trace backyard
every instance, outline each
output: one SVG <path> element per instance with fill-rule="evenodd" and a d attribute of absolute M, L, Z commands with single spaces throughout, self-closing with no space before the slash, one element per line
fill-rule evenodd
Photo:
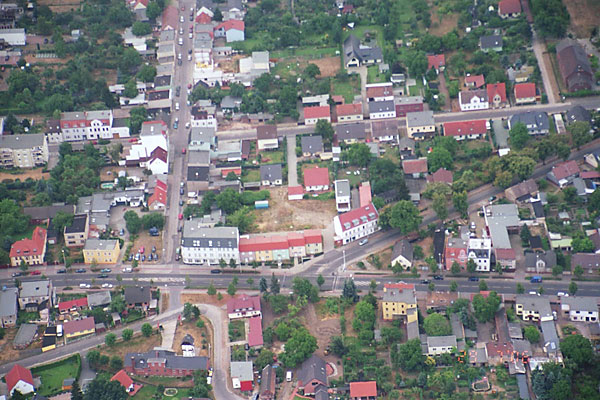
<path fill-rule="evenodd" d="M 37 394 L 44 396 L 50 396 L 58 393 L 62 391 L 62 386 L 64 379 L 71 378 L 78 378 L 81 370 L 81 359 L 79 354 L 76 354 L 69 357 L 51 364 L 44 365 L 30 369 L 34 377 L 39 377 L 41 381 L 41 386 L 37 388 Z"/>

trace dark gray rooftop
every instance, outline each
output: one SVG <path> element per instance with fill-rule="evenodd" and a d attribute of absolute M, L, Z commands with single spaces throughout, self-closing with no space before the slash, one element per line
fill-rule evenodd
<path fill-rule="evenodd" d="M 319 153 L 323 151 L 323 141 L 321 135 L 312 135 L 308 136 L 301 136 L 301 148 L 303 153 L 311 153 L 309 154 Z"/>
<path fill-rule="evenodd" d="M 260 177 L 261 181 L 268 181 L 273 182 L 277 180 L 282 180 L 282 168 L 281 164 L 270 164 L 266 165 L 260 165 Z"/>

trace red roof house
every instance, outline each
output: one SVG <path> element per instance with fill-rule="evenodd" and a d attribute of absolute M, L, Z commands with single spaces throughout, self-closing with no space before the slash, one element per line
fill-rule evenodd
<path fill-rule="evenodd" d="M 365 382 L 350 382 L 350 399 L 355 400 L 375 400 L 377 396 L 377 386 L 375 381 L 369 381 Z"/>
<path fill-rule="evenodd" d="M 428 176 L 427 177 L 427 182 L 430 183 L 445 183 L 451 185 L 453 182 L 453 176 L 452 172 L 447 170 L 444 168 L 440 168 L 432 174 Z"/>
<path fill-rule="evenodd" d="M 202 12 L 196 17 L 195 22 L 201 24 L 210 24 L 212 20 L 211 16 L 207 13 L 206 12 Z"/>
<path fill-rule="evenodd" d="M 330 106 L 314 106 L 312 107 L 305 107 L 303 111 L 304 115 L 305 124 L 315 124 L 318 120 L 322 119 L 326 120 L 330 122 L 331 118 L 330 113 Z"/>
<path fill-rule="evenodd" d="M 505 18 L 508 17 L 513 17 L 518 16 L 521 12 L 521 7 L 520 0 L 501 0 L 498 5 L 498 12 L 500 16 Z"/>
<path fill-rule="evenodd" d="M 475 120 L 471 121 L 464 121 L 448 122 L 444 123 L 444 136 L 453 136 L 456 140 L 473 139 L 478 139 L 485 135 L 487 131 L 486 120 Z"/>
<path fill-rule="evenodd" d="M 554 166 L 552 170 L 548 175 L 548 178 L 554 183 L 562 187 L 567 184 L 579 174 L 580 170 L 578 165 L 576 161 L 572 160 L 570 161 L 563 162 Z"/>
<path fill-rule="evenodd" d="M 371 101 L 375 100 L 378 101 L 389 100 L 393 100 L 394 95 L 393 91 L 393 87 L 392 83 L 387 83 L 383 84 L 374 84 L 366 86 L 366 92 L 367 98 Z"/>
<path fill-rule="evenodd" d="M 76 299 L 75 299 L 67 301 L 61 302 L 58 304 L 59 311 L 61 314 L 73 310 L 73 311 L 84 308 L 84 307 L 88 307 L 88 304 L 87 297 Z"/>
<path fill-rule="evenodd" d="M 257 316 L 249 318 L 249 324 L 247 342 L 250 347 L 261 347 L 263 344 L 262 321 L 261 316 Z"/>
<path fill-rule="evenodd" d="M 600 172 L 596 171 L 582 171 L 580 174 L 580 178 L 585 179 L 596 179 L 600 178 Z"/>
<path fill-rule="evenodd" d="M 485 79 L 483 75 L 470 75 L 466 77 L 465 78 L 465 86 L 476 89 L 483 87 L 485 84 Z"/>
<path fill-rule="evenodd" d="M 176 7 L 172 5 L 168 5 L 165 9 L 162 15 L 162 19 L 161 30 L 175 30 L 177 26 L 178 15 L 178 11 Z"/>
<path fill-rule="evenodd" d="M 218 30 L 228 31 L 232 29 L 241 30 L 239 31 L 244 31 L 245 26 L 244 21 L 240 20 L 239 20 L 232 19 L 219 23 L 214 29 L 215 31 Z"/>
<path fill-rule="evenodd" d="M 30 393 L 34 391 L 34 383 L 32 375 L 30 370 L 16 363 L 11 370 L 6 374 L 5 379 L 9 393 L 12 397 L 14 389 L 18 391 L 22 394 L 26 394 Z"/>
<path fill-rule="evenodd" d="M 345 4 L 342 9 L 342 14 L 349 14 L 353 12 L 354 8 L 355 7 L 351 4 Z"/>
<path fill-rule="evenodd" d="M 46 248 L 47 230 L 40 227 L 36 227 L 33 232 L 31 239 L 27 238 L 22 239 L 13 243 L 10 250 L 11 266 L 18 266 L 21 260 L 23 260 L 30 265 L 42 264 Z"/>
<path fill-rule="evenodd" d="M 157 180 L 154 192 L 148 200 L 148 207 L 152 209 L 164 209 L 167 204 L 167 185 L 163 181 Z"/>
<path fill-rule="evenodd" d="M 432 68 L 436 70 L 436 71 L 443 70 L 445 66 L 445 57 L 444 53 L 439 55 L 429 55 L 427 56 L 428 62 L 428 70 L 432 69 Z"/>
<path fill-rule="evenodd" d="M 427 174 L 428 170 L 427 158 L 418 158 L 420 159 L 406 160 L 402 160 L 402 167 L 405 174 L 409 175 L 413 175 L 414 177 L 418 177 L 422 174 Z"/>
<path fill-rule="evenodd" d="M 240 295 L 242 296 L 237 296 L 229 300 L 227 304 L 228 315 L 230 319 L 252 317 L 257 316 L 261 317 L 262 315 L 261 310 L 260 297 L 258 296 Z"/>
<path fill-rule="evenodd" d="M 363 115 L 362 108 L 362 103 L 355 103 L 353 104 L 342 104 L 336 106 L 336 115 L 339 121 L 346 121 L 353 120 L 362 119 Z"/>
<path fill-rule="evenodd" d="M 401 290 L 410 289 L 414 289 L 414 284 L 407 283 L 403 282 L 399 282 L 395 283 L 385 283 L 384 286 L 384 292 L 388 289 L 396 289 Z"/>
<path fill-rule="evenodd" d="M 534 83 L 518 83 L 520 84 L 515 84 L 514 88 L 514 92 L 516 103 L 519 104 L 532 103 L 536 101 L 536 87 Z"/>
<path fill-rule="evenodd" d="M 63 332 L 67 339 L 96 332 L 95 331 L 95 321 L 94 317 L 88 317 L 83 319 L 68 321 L 64 322 L 63 327 Z"/>
<path fill-rule="evenodd" d="M 143 385 L 135 384 L 126 372 L 126 371 L 122 369 L 116 373 L 109 381 L 116 381 L 120 383 L 124 387 L 126 391 L 130 396 L 134 396 L 137 392 Z"/>
<path fill-rule="evenodd" d="M 304 186 L 307 191 L 327 191 L 329 188 L 329 172 L 328 168 L 315 167 L 303 171 L 304 182 Z"/>
<path fill-rule="evenodd" d="M 502 83 L 487 84 L 486 90 L 487 88 L 488 99 L 490 106 L 494 108 L 503 107 L 506 105 L 506 87 L 504 82 L 500 82 Z"/>

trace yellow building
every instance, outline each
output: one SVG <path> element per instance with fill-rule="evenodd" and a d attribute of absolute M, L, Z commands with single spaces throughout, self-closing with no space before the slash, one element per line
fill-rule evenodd
<path fill-rule="evenodd" d="M 95 321 L 93 317 L 90 317 L 78 320 L 68 321 L 63 324 L 63 330 L 65 337 L 67 340 L 87 335 L 93 334 L 95 331 Z"/>
<path fill-rule="evenodd" d="M 86 264 L 90 264 L 95 261 L 98 264 L 115 264 L 118 262 L 120 253 L 120 245 L 118 240 L 111 240 L 89 239 L 86 242 L 83 250 L 84 260 Z"/>
<path fill-rule="evenodd" d="M 407 322 L 412 322 L 417 320 L 417 312 L 416 314 L 417 305 L 416 296 L 413 288 L 406 287 L 402 288 L 394 287 L 384 287 L 384 293 L 381 307 L 383 314 L 383 320 L 392 320 L 399 316 L 407 316 Z"/>

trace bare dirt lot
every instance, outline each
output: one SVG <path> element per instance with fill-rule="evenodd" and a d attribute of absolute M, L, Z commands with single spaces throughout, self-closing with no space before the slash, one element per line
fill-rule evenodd
<path fill-rule="evenodd" d="M 312 228 L 320 229 L 325 228 L 336 214 L 335 203 L 333 200 L 318 200 L 310 199 L 298 201 L 287 201 L 287 188 L 283 187 L 278 188 L 270 189 L 271 195 L 269 202 L 269 209 L 256 211 L 256 232 L 269 232 L 293 230 L 314 229 Z"/>
<path fill-rule="evenodd" d="M 7 329 L 4 338 L 0 340 L 0 363 L 5 362 L 17 360 L 31 354 L 32 350 L 41 348 L 41 341 L 39 335 L 37 339 L 24 350 L 18 350 L 14 349 L 13 344 L 14 339 L 18 330 L 16 327 Z"/>
<path fill-rule="evenodd" d="M 208 327 L 210 323 L 207 319 L 201 316 L 200 318 L 204 321 L 205 325 L 203 328 L 198 328 L 195 321 L 189 323 L 185 322 L 181 325 L 177 325 L 173 345 L 174 349 L 178 355 L 183 355 L 180 345 L 185 335 L 190 334 L 194 339 L 194 345 L 196 348 L 196 356 L 209 356 L 208 345 L 203 346 L 203 339 L 207 340 L 207 344 L 212 342 L 211 335 L 211 331 Z"/>
<path fill-rule="evenodd" d="M 569 12 L 571 19 L 570 29 L 575 32 L 577 36 L 582 38 L 589 37 L 592 29 L 598 25 L 598 15 L 600 15 L 600 3 L 596 0 L 569 0 L 563 2 Z"/>
<path fill-rule="evenodd" d="M 74 0 L 40 0 L 37 5 L 45 5 L 49 7 L 54 13 L 64 13 L 79 8 L 81 2 Z"/>
<path fill-rule="evenodd" d="M 437 11 L 438 7 L 434 7 L 431 12 L 431 19 L 432 23 L 430 28 L 429 33 L 436 36 L 442 36 L 450 32 L 457 27 L 458 17 L 460 16 L 456 13 L 450 14 L 445 14 L 440 16 Z"/>
<path fill-rule="evenodd" d="M 23 181 L 29 178 L 36 180 L 45 179 L 49 179 L 50 175 L 49 173 L 43 173 L 41 168 L 36 168 L 34 169 L 22 170 L 15 174 L 6 172 L 0 172 L 0 182 L 7 179 L 14 180 L 19 179 Z"/>
<path fill-rule="evenodd" d="M 147 338 L 141 335 L 134 336 L 129 342 L 118 341 L 113 347 L 102 346 L 99 348 L 99 352 L 110 357 L 117 356 L 122 359 L 123 359 L 126 353 L 143 353 L 161 345 L 162 339 L 160 334 L 154 334 Z"/>
<path fill-rule="evenodd" d="M 339 71 L 341 67 L 340 62 L 340 57 L 327 57 L 325 58 L 309 60 L 311 61 L 308 63 L 314 64 L 318 66 L 321 72 L 320 77 L 331 77 L 335 76 L 338 71 Z"/>
<path fill-rule="evenodd" d="M 180 299 L 181 304 L 188 302 L 192 304 L 210 304 L 221 307 L 226 304 L 231 297 L 226 293 L 222 291 L 222 299 L 220 300 L 217 299 L 217 295 L 212 296 L 205 293 L 182 293 Z"/>

